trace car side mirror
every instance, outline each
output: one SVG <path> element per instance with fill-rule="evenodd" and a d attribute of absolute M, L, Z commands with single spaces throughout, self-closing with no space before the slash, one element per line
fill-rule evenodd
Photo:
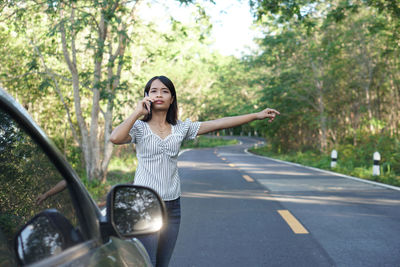
<path fill-rule="evenodd" d="M 112 225 L 115 231 L 122 237 L 129 238 L 137 235 L 154 233 L 162 229 L 164 223 L 166 222 L 165 217 L 166 217 L 165 204 L 157 193 L 152 189 L 140 186 L 132 185 L 116 185 L 109 191 L 107 198 L 107 212 L 108 220 Z"/>
<path fill-rule="evenodd" d="M 80 234 L 64 216 L 55 209 L 48 209 L 38 214 L 34 217 L 19 230 L 16 235 L 14 241 L 17 258 L 21 265 L 31 264 L 48 257 L 55 255 L 72 246 L 79 243 L 83 240 Z"/>

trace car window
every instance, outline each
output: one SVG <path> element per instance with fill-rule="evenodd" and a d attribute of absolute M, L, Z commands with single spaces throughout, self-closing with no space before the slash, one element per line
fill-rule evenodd
<path fill-rule="evenodd" d="M 69 192 L 66 188 L 66 184 L 62 176 L 39 146 L 32 139 L 7 113 L 0 109 L 0 264 L 1 266 L 9 260 L 15 259 L 14 244 L 14 239 L 16 234 L 21 228 L 25 224 L 37 214 L 47 209 L 54 209 L 61 213 L 75 228 L 79 228 L 78 221 Z"/>

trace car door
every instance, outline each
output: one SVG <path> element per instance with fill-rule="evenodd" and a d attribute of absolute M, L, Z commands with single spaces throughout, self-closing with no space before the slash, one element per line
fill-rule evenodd
<path fill-rule="evenodd" d="M 28 114 L 9 96 L 0 87 L 0 266 L 13 266 L 31 264 L 42 266 L 57 266 L 61 265 L 82 266 L 94 266 L 100 265 L 115 266 L 123 265 L 148 266 L 148 257 L 140 243 L 135 240 L 128 242 L 115 237 L 110 237 L 107 227 L 102 227 L 102 222 L 107 225 L 98 208 L 95 204 L 71 167 L 40 128 L 36 126 Z"/>

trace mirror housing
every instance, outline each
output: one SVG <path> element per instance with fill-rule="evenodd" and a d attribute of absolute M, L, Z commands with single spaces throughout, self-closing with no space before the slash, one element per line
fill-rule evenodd
<path fill-rule="evenodd" d="M 156 192 L 149 188 L 141 186 L 127 184 L 125 185 L 117 185 L 112 188 L 108 194 L 107 199 L 107 217 L 113 228 L 120 237 L 131 238 L 138 235 L 155 233 L 155 232 L 160 231 L 166 222 L 166 211 L 164 202 Z"/>
<path fill-rule="evenodd" d="M 56 255 L 68 248 L 83 241 L 83 239 L 79 232 L 73 226 L 62 214 L 55 209 L 47 209 L 34 217 L 18 231 L 14 239 L 15 253 L 20 264 L 23 265 L 34 263 L 50 256 Z"/>

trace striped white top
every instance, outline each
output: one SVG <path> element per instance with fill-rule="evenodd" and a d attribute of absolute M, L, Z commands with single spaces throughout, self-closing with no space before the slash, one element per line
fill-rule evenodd
<path fill-rule="evenodd" d="M 183 122 L 178 120 L 177 125 L 171 125 L 171 134 L 164 139 L 153 133 L 148 123 L 138 120 L 134 124 L 129 133 L 132 139 L 131 142 L 136 144 L 136 149 L 138 161 L 138 166 L 135 175 L 134 184 L 148 187 L 153 189 L 160 195 L 163 200 L 175 200 L 181 195 L 180 180 L 178 172 L 177 159 L 182 141 L 196 138 L 201 122 L 192 122 L 188 119 Z"/>

